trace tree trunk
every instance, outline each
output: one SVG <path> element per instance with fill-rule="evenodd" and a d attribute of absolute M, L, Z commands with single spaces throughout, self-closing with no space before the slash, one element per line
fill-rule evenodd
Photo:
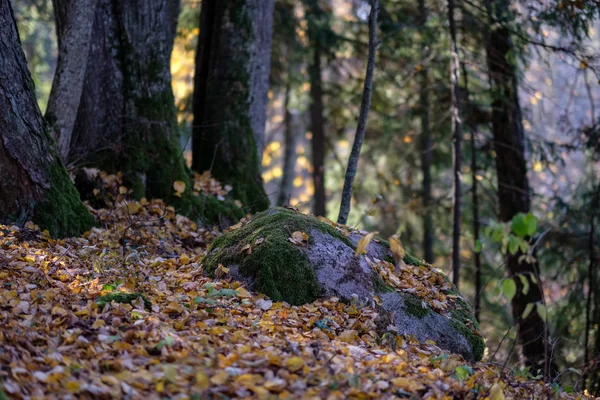
<path fill-rule="evenodd" d="M 289 103 L 291 91 L 290 79 L 288 75 L 288 81 L 286 85 L 284 104 L 284 143 L 285 149 L 283 165 L 283 171 L 277 204 L 281 206 L 289 203 L 293 187 L 294 174 L 296 162 L 296 146 L 297 122 L 289 108 Z"/>
<path fill-rule="evenodd" d="M 459 93 L 460 69 L 460 63 L 457 45 L 457 33 L 454 15 L 454 0 L 448 0 L 448 18 L 450 27 L 451 41 L 451 57 L 450 62 L 451 84 L 452 109 L 453 155 L 454 187 L 453 193 L 453 238 L 452 255 L 453 277 L 453 282 L 458 288 L 460 281 L 460 259 L 461 203 L 461 162 L 462 154 L 461 150 L 462 134 L 462 127 L 461 123 Z"/>
<path fill-rule="evenodd" d="M 77 235 L 88 229 L 95 222 L 81 201 L 60 159 L 53 140 L 48 134 L 35 97 L 33 82 L 28 71 L 25 56 L 21 47 L 16 25 L 9 0 L 0 0 L 0 206 L 0 221 L 24 222 L 30 219 L 44 229 L 48 229 L 52 235 L 61 236 Z"/>
<path fill-rule="evenodd" d="M 59 153 L 64 160 L 68 160 L 74 126 L 82 93 L 89 51 L 97 0 L 53 0 L 59 49 L 57 66 L 46 112 L 46 118 L 52 135 L 56 141 Z"/>
<path fill-rule="evenodd" d="M 419 113 L 421 124 L 421 166 L 423 177 L 422 183 L 423 209 L 423 248 L 424 260 L 429 263 L 434 263 L 433 247 L 434 237 L 434 229 L 432 213 L 431 176 L 431 144 L 429 113 L 430 106 L 429 101 L 429 76 L 427 67 L 423 66 L 419 74 L 420 91 L 419 94 L 420 99 Z M 429 43 L 424 39 L 428 38 L 426 26 L 428 15 L 424 0 L 419 0 L 419 6 L 421 37 L 423 37 L 421 59 L 426 60 L 429 54 L 428 47 Z"/>
<path fill-rule="evenodd" d="M 202 4 L 193 99 L 194 126 L 192 143 L 193 153 L 193 168 L 198 171 L 210 170 L 216 178 L 233 186 L 233 195 L 253 211 L 262 210 L 270 205 L 264 190 L 260 173 L 260 163 L 262 156 L 266 114 L 274 0 L 237 0 L 225 2 L 220 0 L 204 0 Z"/>
<path fill-rule="evenodd" d="M 371 9 L 369 15 L 369 35 L 368 58 L 359 116 L 356 132 L 346 171 L 339 214 L 337 222 L 340 224 L 346 224 L 351 207 L 352 189 L 357 170 L 360 154 L 366 131 L 366 127 L 371 100 L 373 79 L 375 66 L 376 50 L 378 45 L 377 36 L 377 16 L 379 9 L 379 0 L 370 0 Z"/>
<path fill-rule="evenodd" d="M 325 119 L 323 115 L 324 105 L 323 97 L 321 55 L 321 41 L 319 32 L 311 32 L 309 24 L 309 36 L 312 36 L 311 42 L 313 46 L 313 58 L 310 68 L 310 98 L 311 96 L 310 111 L 311 127 L 312 137 L 311 142 L 314 192 L 313 213 L 316 215 L 326 216 L 325 170 L 324 172 L 326 139 L 325 130 Z"/>
<path fill-rule="evenodd" d="M 191 182 L 180 149 L 175 106 L 171 87 L 170 60 L 175 28 L 174 21 L 179 2 L 175 0 L 97 0 L 96 6 L 82 92 L 80 98 L 66 162 L 71 166 L 94 166 L 111 172 L 123 171 L 125 184 L 132 189 L 135 197 L 150 197 L 161 198 L 174 205 L 181 214 L 192 213 Z M 81 61 L 82 53 L 72 50 L 86 47 L 77 41 L 79 47 L 67 48 L 72 36 L 79 34 L 72 29 L 77 23 L 79 0 L 60 4 L 57 10 L 57 30 L 62 53 L 60 59 L 64 65 L 76 65 Z M 63 107 L 61 101 L 54 99 L 55 107 L 49 111 L 49 119 L 57 122 L 70 119 L 71 107 Z M 187 189 L 182 197 L 175 196 L 173 185 L 175 181 L 184 181 Z M 55 83 L 57 95 L 61 77 L 57 76 Z M 70 79 L 74 92 L 79 81 Z M 67 126 L 58 126 L 61 138 Z M 76 93 L 68 95 L 76 99 Z"/>
<path fill-rule="evenodd" d="M 509 0 L 487 0 L 486 4 L 490 19 L 490 33 L 487 44 L 487 61 L 493 98 L 492 103 L 492 124 L 494 149 L 496 153 L 496 166 L 498 185 L 499 217 L 501 221 L 507 222 L 520 212 L 527 213 L 530 209 L 530 191 L 527 173 L 525 150 L 525 139 L 518 96 L 517 66 L 508 58 L 514 51 L 510 33 L 505 24 L 511 16 Z M 532 277 L 538 277 L 538 265 L 519 261 L 520 252 L 513 256 L 507 254 L 506 267 L 508 274 L 517 282 L 517 292 L 511 302 L 513 317 L 517 325 L 518 337 L 526 363 L 532 366 L 542 368 L 545 373 L 548 369 L 548 360 L 546 356 L 547 325 L 537 312 L 532 312 L 525 318 L 521 318 L 528 303 L 543 303 L 541 281 L 534 281 Z M 518 275 L 528 280 L 530 288 L 527 294 L 523 293 L 521 280 Z"/>

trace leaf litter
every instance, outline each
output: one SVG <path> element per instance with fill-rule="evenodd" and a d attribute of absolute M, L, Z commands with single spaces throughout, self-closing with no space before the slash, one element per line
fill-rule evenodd
<path fill-rule="evenodd" d="M 0 398 L 115 398 L 180 399 L 231 398 L 288 399 L 296 398 L 335 399 L 403 398 L 450 399 L 593 398 L 558 391 L 540 381 L 513 376 L 510 371 L 489 363 L 468 364 L 459 356 L 445 353 L 432 342 L 419 343 L 412 337 L 382 337 L 377 334 L 377 312 L 372 308 L 345 304 L 333 297 L 299 307 L 272 301 L 229 279 L 209 279 L 202 274 L 202 261 L 212 240 L 221 234 L 218 230 L 199 226 L 159 200 L 134 202 L 126 198 L 127 191 L 120 186 L 111 209 L 92 210 L 102 228 L 93 228 L 81 237 L 56 240 L 29 222 L 24 228 L 0 225 Z M 438 273 L 427 268 L 403 265 L 375 262 L 374 267 L 393 286 L 415 291 L 435 309 L 442 309 L 447 296 L 441 293 Z M 222 198 L 228 191 L 207 175 L 197 175 L 193 189 Z M 307 244 L 308 235 L 295 231 L 290 240 L 301 246 Z M 104 175 L 106 182 L 114 183 L 117 177 Z M 221 276 L 226 276 L 227 266 L 220 266 Z M 185 189 L 176 181 L 175 191 Z"/>

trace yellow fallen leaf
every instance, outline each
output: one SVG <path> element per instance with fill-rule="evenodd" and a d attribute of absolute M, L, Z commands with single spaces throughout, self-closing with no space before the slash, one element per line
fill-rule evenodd
<path fill-rule="evenodd" d="M 402 377 L 399 377 L 391 379 L 391 383 L 396 387 L 400 389 L 404 390 L 408 392 L 415 392 L 424 388 L 424 386 L 420 383 L 414 379 L 411 379 Z"/>
<path fill-rule="evenodd" d="M 303 368 L 305 363 L 303 358 L 296 356 L 294 356 L 288 359 L 287 359 L 285 363 L 285 367 L 292 372 L 296 372 Z"/>
<path fill-rule="evenodd" d="M 92 329 L 98 329 L 105 326 L 105 321 L 102 319 L 96 319 L 94 323 L 92 325 Z"/>
<path fill-rule="evenodd" d="M 246 244 L 245 247 L 244 245 L 240 251 L 240 253 L 247 254 L 245 255 L 250 255 L 252 253 L 252 249 L 250 244 Z"/>
<path fill-rule="evenodd" d="M 344 330 L 339 336 L 338 334 L 338 339 L 343 342 L 350 343 L 354 342 L 358 337 L 358 334 L 356 330 Z"/>
<path fill-rule="evenodd" d="M 71 393 L 78 393 L 80 390 L 80 386 L 79 382 L 75 381 L 68 381 L 65 386 L 66 390 L 70 392 Z"/>
<path fill-rule="evenodd" d="M 215 385 L 221 385 L 227 382 L 228 378 L 229 378 L 228 374 L 224 371 L 218 371 L 210 380 L 210 382 Z"/>
<path fill-rule="evenodd" d="M 175 181 L 173 184 L 173 188 L 177 194 L 178 193 L 181 194 L 185 192 L 186 186 L 185 182 L 181 181 Z"/>
<path fill-rule="evenodd" d="M 405 250 L 398 235 L 393 235 L 388 239 L 390 244 L 390 250 L 391 250 L 394 257 L 395 263 L 395 264 L 398 268 L 399 265 L 401 261 L 402 262 L 406 254 Z"/>
<path fill-rule="evenodd" d="M 239 297 L 244 298 L 250 298 L 251 296 L 251 295 L 245 288 L 241 287 L 235 290 L 237 291 Z"/>
<path fill-rule="evenodd" d="M 276 377 L 274 378 L 266 381 L 263 386 L 267 389 L 273 392 L 279 393 L 280 392 L 286 387 L 287 383 L 284 379 L 278 378 Z"/>
<path fill-rule="evenodd" d="M 494 383 L 496 384 L 493 384 L 490 390 L 490 394 L 489 399 L 492 400 L 505 400 L 505 398 L 502 387 L 499 383 Z"/>
<path fill-rule="evenodd" d="M 357 245 L 355 253 L 355 257 L 366 253 L 366 249 L 367 247 L 374 237 L 378 232 L 371 232 L 364 236 L 364 237 L 360 239 Z"/>
<path fill-rule="evenodd" d="M 206 374 L 202 372 L 197 372 L 195 377 L 196 385 L 199 389 L 204 390 L 208 389 L 210 386 L 211 381 L 210 380 Z"/>

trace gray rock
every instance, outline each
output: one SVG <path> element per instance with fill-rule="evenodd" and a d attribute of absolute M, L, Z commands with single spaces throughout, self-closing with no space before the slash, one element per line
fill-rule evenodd
<path fill-rule="evenodd" d="M 419 341 L 433 340 L 441 348 L 460 355 L 470 361 L 481 359 L 485 346 L 483 339 L 472 331 L 472 327 L 478 329 L 478 325 L 468 304 L 459 297 L 443 315 L 430 308 L 426 302 L 416 295 L 395 289 L 385 284 L 382 278 L 368 261 L 393 259 L 386 241 L 371 240 L 365 256 L 354 257 L 357 242 L 364 236 L 355 231 L 349 233 L 331 222 L 327 223 L 316 218 L 283 208 L 273 208 L 257 215 L 250 221 L 217 239 L 203 263 L 206 272 L 211 275 L 220 263 L 230 269 L 230 275 L 235 279 L 245 283 L 248 288 L 265 294 L 275 301 L 284 301 L 296 305 L 309 303 L 319 298 L 337 297 L 346 303 L 358 298 L 360 303 L 374 305 L 384 317 L 382 325 L 387 326 L 389 321 L 397 333 L 414 336 Z M 293 243 L 289 240 L 296 231 L 308 234 L 308 243 Z M 405 264 L 430 267 L 408 253 L 404 260 Z M 455 287 L 447 293 L 460 296 Z M 382 300 L 380 305 L 375 305 L 375 296 Z"/>

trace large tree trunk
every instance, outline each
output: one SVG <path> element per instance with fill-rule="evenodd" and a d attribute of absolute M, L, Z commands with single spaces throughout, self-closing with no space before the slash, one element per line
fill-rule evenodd
<path fill-rule="evenodd" d="M 21 48 L 17 30 L 9 0 L 0 0 L 0 221 L 25 221 L 30 219 L 54 235 L 61 236 L 76 235 L 88 229 L 93 223 L 93 219 L 79 198 L 78 194 L 70 180 L 57 152 L 53 141 L 48 134 L 35 97 L 33 82 L 28 71 L 24 53 Z"/>
<path fill-rule="evenodd" d="M 313 211 L 314 215 L 326 216 L 325 165 L 325 147 L 326 142 L 325 127 L 325 119 L 323 115 L 324 107 L 323 97 L 321 55 L 321 44 L 320 33 L 314 31 L 315 27 L 309 23 L 309 35 L 313 50 L 313 58 L 309 68 L 310 92 L 310 123 L 312 135 L 311 144 L 314 192 Z"/>
<path fill-rule="evenodd" d="M 79 74 L 68 82 L 74 86 L 62 91 L 80 102 L 76 106 L 76 117 L 70 137 L 70 146 L 64 162 L 77 166 L 94 166 L 109 171 L 123 171 L 126 185 L 133 189 L 134 196 L 162 198 L 176 206 L 179 212 L 188 214 L 192 211 L 190 178 L 181 153 L 173 96 L 171 87 L 170 58 L 175 32 L 175 17 L 178 12 L 179 0 L 97 0 L 89 48 L 78 38 L 77 46 L 69 49 L 67 45 L 79 31 L 72 29 L 77 25 L 85 31 L 85 24 L 76 19 L 83 14 L 78 13 L 79 1 L 63 2 L 57 1 L 57 26 L 61 51 L 60 60 L 63 65 L 86 64 L 82 90 L 78 90 Z M 53 99 L 56 106 L 49 110 L 49 119 L 55 122 L 54 132 L 61 132 L 57 139 L 69 134 L 67 126 L 55 126 L 58 122 L 70 119 L 75 101 L 64 107 L 60 99 Z M 183 181 L 188 189 L 182 197 L 175 196 L 174 181 Z M 53 94 L 58 96 L 60 76 L 56 76 Z M 90 52 L 86 60 L 82 58 L 86 51 Z"/>
<path fill-rule="evenodd" d="M 431 149 L 432 145 L 430 133 L 429 114 L 430 109 L 429 98 L 429 78 L 428 69 L 425 65 L 419 73 L 419 83 L 420 87 L 419 96 L 419 113 L 421 125 L 421 167 L 423 176 L 422 180 L 423 216 L 423 248 L 424 260 L 429 263 L 434 263 L 433 247 L 434 237 L 434 229 L 432 213 L 431 176 Z M 419 23 L 421 31 L 421 37 L 428 40 L 427 30 L 426 26 L 428 15 L 424 0 L 419 0 Z M 423 39 L 422 48 L 422 62 L 425 63 L 429 53 L 428 48 L 429 44 Z"/>
<path fill-rule="evenodd" d="M 487 45 L 487 60 L 491 85 L 491 90 L 494 95 L 492 105 L 492 117 L 494 148 L 496 155 L 496 165 L 498 184 L 499 216 L 501 221 L 507 222 L 520 212 L 527 213 L 530 209 L 530 195 L 525 152 L 525 139 L 518 96 L 517 66 L 509 57 L 514 51 L 510 33 L 505 24 L 511 16 L 509 0 L 487 0 L 486 4 L 490 15 L 490 34 Z M 548 371 L 546 352 L 547 325 L 537 312 L 532 312 L 525 318 L 521 318 L 527 304 L 542 302 L 541 282 L 532 278 L 538 275 L 537 265 L 525 262 L 519 262 L 520 252 L 515 255 L 506 257 L 506 268 L 509 275 L 513 277 L 518 287 L 517 293 L 512 300 L 512 313 L 518 329 L 518 336 L 526 363 L 533 366 L 543 368 L 544 372 Z M 530 288 L 527 294 L 523 293 L 521 281 L 517 274 L 528 280 Z"/>
<path fill-rule="evenodd" d="M 193 169 L 200 171 L 210 170 L 216 178 L 233 186 L 233 195 L 251 210 L 260 210 L 269 207 L 269 201 L 264 191 L 260 170 L 264 140 L 272 32 L 274 0 L 237 0 L 233 1 L 203 0 L 201 10 L 200 35 L 197 49 L 193 104 L 194 124 L 192 145 L 193 151 Z"/>
<path fill-rule="evenodd" d="M 73 132 L 83 88 L 92 32 L 97 0 L 53 0 L 59 49 L 57 66 L 46 112 L 46 116 L 52 136 L 55 138 L 60 155 L 64 160 L 68 160 Z"/>

